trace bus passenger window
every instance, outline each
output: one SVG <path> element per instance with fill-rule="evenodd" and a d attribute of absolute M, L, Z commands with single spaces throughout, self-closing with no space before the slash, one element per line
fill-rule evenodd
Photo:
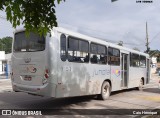
<path fill-rule="evenodd" d="M 139 67 L 140 62 L 139 64 L 140 60 L 139 62 L 140 56 L 137 54 L 132 53 L 130 54 L 131 58 L 130 56 L 130 63 L 132 64 L 129 64 L 133 67 Z"/>
<path fill-rule="evenodd" d="M 101 45 L 98 45 L 98 49 L 99 59 L 99 63 L 102 64 L 106 64 L 107 62 L 107 52 L 106 54 L 107 50 L 106 52 L 106 47 Z"/>
<path fill-rule="evenodd" d="M 106 47 L 102 45 L 91 43 L 91 59 L 90 57 L 91 63 L 96 64 L 96 63 L 99 64 L 106 64 L 107 62 L 107 56 L 106 51 Z"/>
<path fill-rule="evenodd" d="M 98 59 L 97 55 L 92 55 L 91 58 L 91 62 L 94 63 L 98 63 Z"/>
<path fill-rule="evenodd" d="M 120 51 L 117 49 L 109 47 L 108 50 L 108 64 L 113 65 L 118 65 L 116 66 L 120 65 Z"/>
<path fill-rule="evenodd" d="M 141 56 L 140 54 L 140 67 L 145 68 L 146 66 L 146 57 L 145 56 Z"/>
<path fill-rule="evenodd" d="M 86 55 L 85 59 L 84 57 L 84 62 L 89 62 L 89 55 Z"/>
<path fill-rule="evenodd" d="M 68 40 L 68 61 L 71 62 L 86 63 L 90 62 L 89 61 L 89 43 L 86 41 L 76 38 L 72 37 L 69 37 Z"/>
<path fill-rule="evenodd" d="M 63 33 L 60 38 L 60 43 L 61 49 L 60 53 L 61 59 L 62 61 L 66 61 L 67 58 L 66 53 L 66 37 Z"/>

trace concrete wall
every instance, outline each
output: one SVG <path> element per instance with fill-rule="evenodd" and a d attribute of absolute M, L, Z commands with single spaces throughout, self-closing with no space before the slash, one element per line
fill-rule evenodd
<path fill-rule="evenodd" d="M 157 64 L 157 57 L 152 57 L 151 59 L 153 64 Z"/>
<path fill-rule="evenodd" d="M 4 67 L 3 62 L 5 59 L 5 52 L 4 51 L 0 51 L 0 75 L 3 74 L 4 74 Z"/>

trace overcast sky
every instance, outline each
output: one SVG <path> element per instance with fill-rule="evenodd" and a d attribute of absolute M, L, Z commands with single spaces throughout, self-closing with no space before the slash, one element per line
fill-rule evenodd
<path fill-rule="evenodd" d="M 96 37 L 98 37 L 104 40 L 109 41 L 116 43 L 120 41 L 124 41 L 124 46 L 129 47 L 131 48 L 136 47 L 143 51 L 146 49 L 145 47 L 146 39 L 145 41 L 146 35 L 146 31 L 145 29 L 146 25 L 146 21 L 148 22 L 148 26 L 149 40 L 151 49 L 160 49 L 160 0 L 151 0 L 154 2 L 152 3 L 136 3 L 136 0 L 119 0 L 116 2 L 111 3 L 111 0 L 93 0 L 79 0 L 65 0 L 67 1 L 60 4 L 61 5 L 56 5 L 56 13 L 58 21 L 59 26 L 78 32 L 91 36 Z M 4 37 L 5 36 L 12 36 L 12 30 L 10 23 L 9 23 L 2 19 L 0 19 L 0 38 Z M 6 15 L 2 12 L 0 12 L 0 15 Z"/>

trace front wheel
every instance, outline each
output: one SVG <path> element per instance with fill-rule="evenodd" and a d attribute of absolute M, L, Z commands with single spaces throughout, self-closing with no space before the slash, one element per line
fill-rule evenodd
<path fill-rule="evenodd" d="M 111 87 L 109 83 L 110 82 L 104 81 L 101 88 L 101 94 L 99 96 L 100 99 L 105 100 L 109 98 L 111 90 Z"/>

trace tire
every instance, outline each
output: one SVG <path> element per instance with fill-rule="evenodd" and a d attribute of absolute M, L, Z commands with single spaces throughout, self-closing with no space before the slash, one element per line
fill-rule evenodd
<path fill-rule="evenodd" d="M 143 79 L 141 79 L 139 85 L 138 90 L 143 91 L 143 83 L 144 83 Z"/>
<path fill-rule="evenodd" d="M 104 81 L 101 88 L 101 94 L 97 97 L 102 100 L 107 100 L 109 98 L 111 91 L 111 87 L 109 82 L 105 81 Z"/>

